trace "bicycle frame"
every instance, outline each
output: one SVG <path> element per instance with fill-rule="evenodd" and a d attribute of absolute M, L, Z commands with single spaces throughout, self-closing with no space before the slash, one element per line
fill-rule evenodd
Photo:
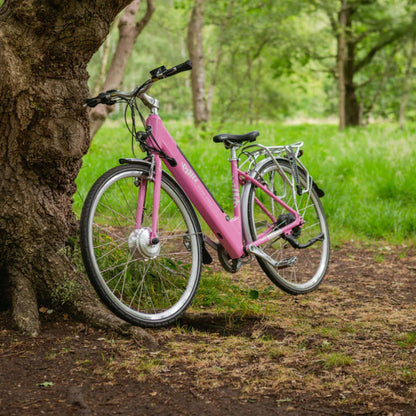
<path fill-rule="evenodd" d="M 248 174 L 239 169 L 235 149 L 231 149 L 231 169 L 233 204 L 234 217 L 230 218 L 220 207 L 181 151 L 174 140 L 166 129 L 158 114 L 151 114 L 147 119 L 146 123 L 151 129 L 159 148 L 167 155 L 176 161 L 175 167 L 163 160 L 165 165 L 184 191 L 192 203 L 226 250 L 231 259 L 239 259 L 247 253 L 248 244 L 244 243 L 240 207 L 240 184 L 250 182 L 267 194 L 288 211 L 293 214 L 295 218 L 294 222 L 274 231 L 272 227 L 249 245 L 258 246 L 277 237 L 282 234 L 289 234 L 291 229 L 302 224 L 302 220 L 297 212 L 287 205 L 270 191 L 267 187 Z M 158 209 L 160 200 L 160 188 L 162 172 L 161 160 L 158 154 L 154 152 L 154 197 L 153 204 L 151 242 L 157 238 Z M 143 203 L 147 185 L 144 181 L 140 188 L 138 199 L 138 205 L 136 219 L 136 228 L 140 228 Z M 273 223 L 277 220 L 256 198 L 255 201 L 271 219 Z M 152 138 L 148 136 L 147 140 L 150 146 L 156 146 Z"/>

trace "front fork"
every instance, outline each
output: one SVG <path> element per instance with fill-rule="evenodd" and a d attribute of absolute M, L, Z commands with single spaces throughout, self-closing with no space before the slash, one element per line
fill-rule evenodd
<path fill-rule="evenodd" d="M 140 180 L 139 189 L 136 212 L 135 230 L 142 228 L 142 220 L 144 212 L 148 181 L 153 181 L 154 185 L 153 192 L 152 219 L 152 223 L 149 241 L 150 244 L 155 245 L 160 241 L 157 235 L 157 231 L 159 210 L 161 191 L 162 165 L 161 160 L 159 157 L 152 155 L 149 176 L 146 180 Z"/>

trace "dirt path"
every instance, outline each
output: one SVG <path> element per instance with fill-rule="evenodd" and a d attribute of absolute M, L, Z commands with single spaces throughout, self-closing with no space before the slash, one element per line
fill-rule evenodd
<path fill-rule="evenodd" d="M 191 311 L 177 327 L 152 332 L 161 345 L 159 351 L 144 351 L 132 340 L 115 337 L 69 321 L 55 312 L 50 315 L 44 310 L 43 331 L 40 337 L 32 339 L 21 337 L 10 328 L 8 314 L 0 314 L 0 415 L 225 415 L 416 415 L 416 254 L 413 249 L 384 247 L 369 249 L 348 246 L 333 251 L 332 262 L 327 278 L 318 291 L 306 296 L 294 298 L 279 292 L 265 302 L 261 296 L 258 301 L 264 303 L 263 313 L 216 313 L 215 308 L 204 311 Z M 251 288 L 255 276 L 257 285 L 265 294 L 269 283 L 265 280 L 258 281 L 256 268 L 230 277 Z M 269 315 L 268 303 L 279 306 L 279 312 Z"/>

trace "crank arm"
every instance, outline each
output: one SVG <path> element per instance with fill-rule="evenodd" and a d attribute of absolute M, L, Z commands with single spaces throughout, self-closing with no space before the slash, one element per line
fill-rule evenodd
<path fill-rule="evenodd" d="M 250 244 L 247 249 L 247 251 L 259 258 L 260 258 L 268 263 L 272 266 L 278 269 L 282 269 L 293 266 L 297 263 L 297 258 L 296 256 L 292 256 L 287 258 L 285 258 L 279 261 L 275 261 L 272 257 L 265 253 L 262 249 L 258 247 L 253 244 Z"/>

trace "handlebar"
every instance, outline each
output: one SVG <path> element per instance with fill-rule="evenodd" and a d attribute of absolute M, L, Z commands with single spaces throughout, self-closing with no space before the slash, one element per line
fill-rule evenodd
<path fill-rule="evenodd" d="M 175 75 L 181 72 L 187 71 L 192 69 L 192 62 L 188 60 L 169 69 L 164 66 L 162 66 L 150 71 L 151 78 L 146 81 L 145 83 L 128 93 L 112 89 L 101 93 L 97 96 L 85 100 L 84 106 L 93 107 L 99 104 L 114 105 L 117 101 L 117 99 L 128 100 L 134 97 L 140 96 L 146 92 L 153 84 L 153 83 L 165 78 Z"/>
<path fill-rule="evenodd" d="M 181 72 L 187 71 L 192 69 L 192 63 L 189 59 L 187 61 L 183 63 L 173 67 L 169 69 L 167 69 L 163 66 L 162 66 L 151 71 L 150 72 L 150 73 L 152 77 L 152 81 L 156 82 L 155 81 L 175 75 Z"/>

